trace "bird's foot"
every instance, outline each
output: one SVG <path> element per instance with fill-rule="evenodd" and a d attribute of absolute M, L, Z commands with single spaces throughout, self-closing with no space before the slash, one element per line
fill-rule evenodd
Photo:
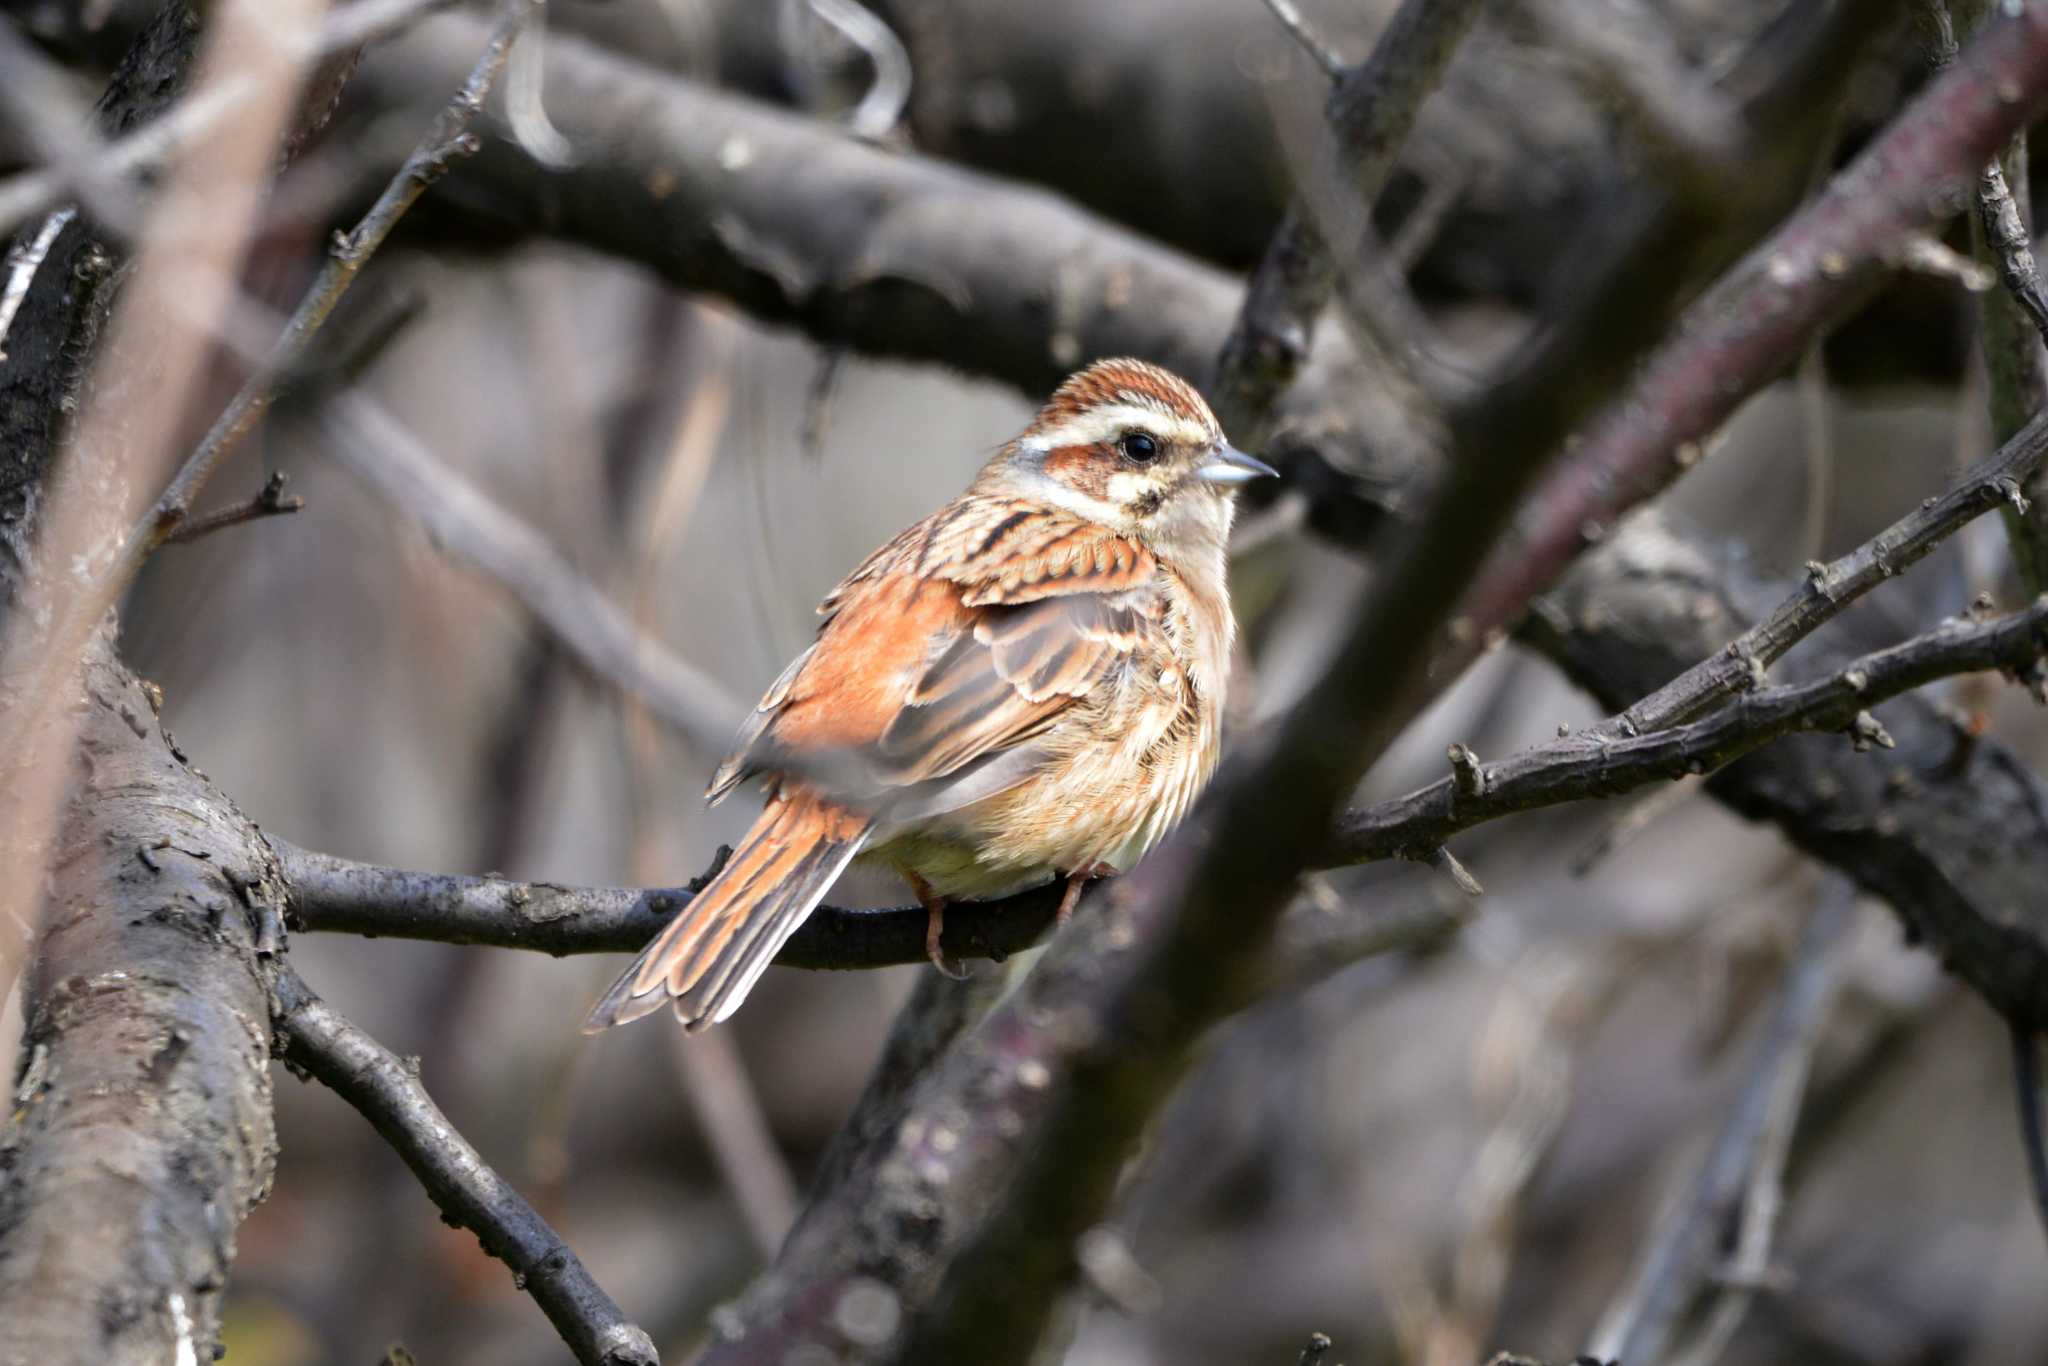
<path fill-rule="evenodd" d="M 1117 870 L 1104 862 L 1096 862 L 1068 874 L 1067 883 L 1055 915 L 1055 929 L 1063 928 L 1071 918 L 1084 887 L 1089 882 L 1115 875 Z"/>
<path fill-rule="evenodd" d="M 943 974 L 955 980 L 966 980 L 973 975 L 969 969 L 948 959 L 942 945 L 943 925 L 947 899 L 936 892 L 927 881 L 910 869 L 905 868 L 900 871 L 926 909 L 928 918 L 925 940 L 926 954 L 931 963 Z"/>
<path fill-rule="evenodd" d="M 955 980 L 967 980 L 973 975 L 971 970 L 948 959 L 945 954 L 942 943 L 944 907 L 946 903 L 942 898 L 927 903 L 928 919 L 925 944 L 927 956 L 931 962 L 941 973 Z"/>

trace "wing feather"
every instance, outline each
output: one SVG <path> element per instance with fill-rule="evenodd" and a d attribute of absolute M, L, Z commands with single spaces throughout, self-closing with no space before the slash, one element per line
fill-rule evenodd
<path fill-rule="evenodd" d="M 1159 626 L 1161 607 L 1156 561 L 1143 547 L 1057 509 L 1016 499 L 969 496 L 911 528 L 867 559 L 823 601 L 819 639 L 784 671 L 748 720 L 712 785 L 715 799 L 752 774 L 799 767 L 830 752 L 828 786 L 838 797 L 880 812 L 899 805 L 929 815 L 980 798 L 1030 776 L 1032 741 L 1129 658 Z"/>

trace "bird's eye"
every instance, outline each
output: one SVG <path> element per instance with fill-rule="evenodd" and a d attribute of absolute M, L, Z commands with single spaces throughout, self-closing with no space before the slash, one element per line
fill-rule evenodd
<path fill-rule="evenodd" d="M 1127 433 L 1121 437 L 1118 447 L 1122 455 L 1127 459 L 1140 464 L 1148 463 L 1157 458 L 1159 451 L 1158 441 L 1152 436 L 1141 431 Z"/>

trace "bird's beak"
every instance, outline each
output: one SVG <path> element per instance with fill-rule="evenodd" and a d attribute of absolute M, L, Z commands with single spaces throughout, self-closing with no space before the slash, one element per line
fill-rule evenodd
<path fill-rule="evenodd" d="M 1235 448 L 1226 442 L 1220 442 L 1211 453 L 1208 461 L 1197 469 L 1196 478 L 1215 485 L 1232 486 L 1265 476 L 1277 477 L 1279 472 L 1263 462 Z"/>

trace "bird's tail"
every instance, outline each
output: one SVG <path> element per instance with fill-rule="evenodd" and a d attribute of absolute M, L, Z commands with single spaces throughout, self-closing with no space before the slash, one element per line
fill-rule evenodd
<path fill-rule="evenodd" d="M 672 1000 L 678 1017 L 693 1031 L 728 1017 L 736 1010 L 783 944 L 808 916 L 870 835 L 871 819 L 798 790 L 774 796 L 721 871 L 656 938 L 591 1011 L 583 1030 L 590 1034 L 637 1018 Z"/>

